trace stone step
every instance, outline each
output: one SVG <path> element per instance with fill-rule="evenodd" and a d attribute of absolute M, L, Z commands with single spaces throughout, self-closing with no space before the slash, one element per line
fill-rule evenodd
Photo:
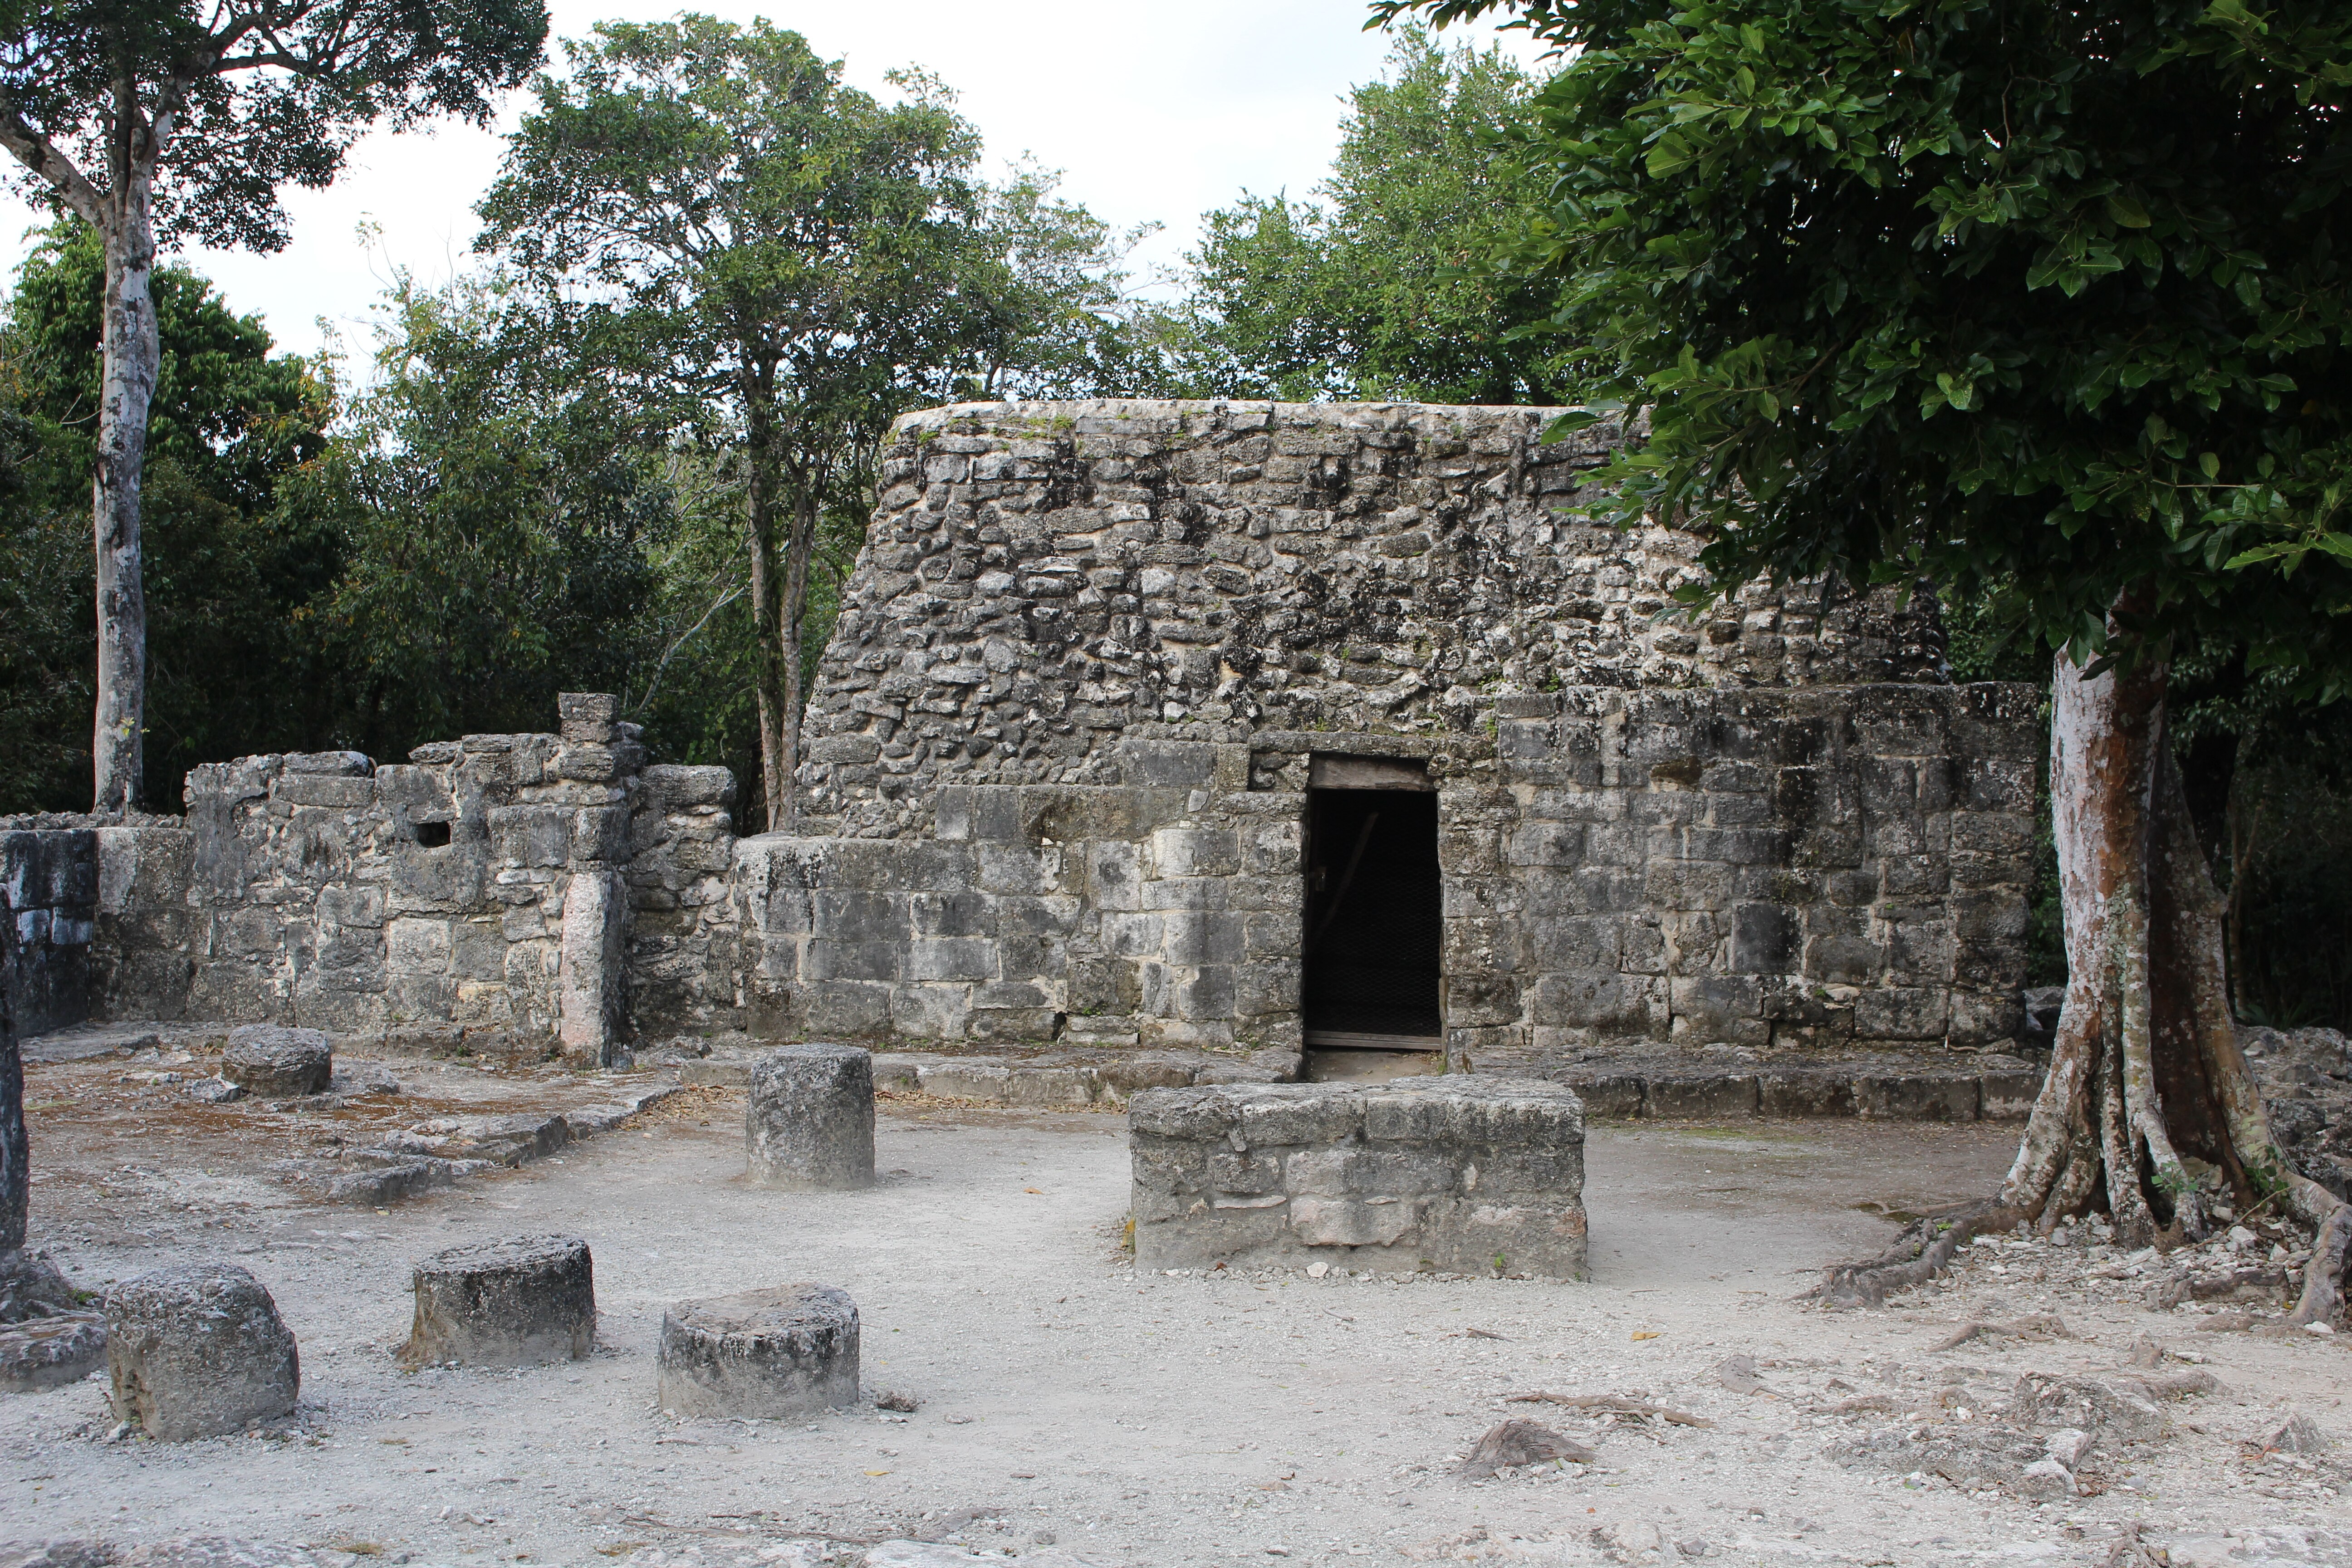
<path fill-rule="evenodd" d="M 2020 1058 L 1985 1055 L 1962 1063 L 1884 1059 L 1797 1063 L 1755 1062 L 1701 1064 L 1656 1058 L 1593 1058 L 1533 1074 L 1576 1089 L 1594 1119 L 1719 1119 L 1750 1116 L 1939 1121 L 2021 1121 L 2029 1116 L 2042 1084 L 2042 1070 Z"/>

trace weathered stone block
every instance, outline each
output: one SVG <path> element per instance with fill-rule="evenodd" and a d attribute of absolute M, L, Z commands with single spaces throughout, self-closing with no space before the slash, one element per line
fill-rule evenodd
<path fill-rule="evenodd" d="M 1147 1091 L 1135 1096 L 1129 1113 L 1137 1264 L 1143 1268 L 1212 1266 L 1220 1262 L 1294 1266 L 1319 1258 L 1390 1269 L 1435 1268 L 1580 1277 L 1585 1268 L 1581 1101 L 1564 1085 L 1481 1077 L 1403 1079 L 1378 1086 L 1242 1084 Z"/>
<path fill-rule="evenodd" d="M 495 1367 L 521 1366 L 588 1356 L 592 1347 L 596 1317 L 590 1249 L 585 1242 L 572 1237 L 535 1237 L 451 1247 L 418 1264 L 414 1270 L 415 1321 L 399 1359 L 411 1366 L 448 1363 Z"/>
<path fill-rule="evenodd" d="M 299 1392 L 299 1359 L 294 1337 L 280 1319 L 268 1291 L 244 1268 L 217 1263 L 173 1266 L 140 1276 L 109 1290 L 105 1309 L 112 1405 L 119 1419 L 135 1422 L 149 1436 L 171 1442 L 236 1432 L 291 1412 Z"/>
<path fill-rule="evenodd" d="M 858 1047 L 813 1044 L 786 1046 L 765 1054 L 751 1071 L 747 1109 L 747 1168 L 755 1184 L 800 1190 L 846 1188 L 870 1184 L 874 1173 L 874 1093 L 871 1053 Z"/>
<path fill-rule="evenodd" d="M 859 1399 L 859 1320 L 848 1293 L 829 1285 L 798 1284 L 709 1300 L 680 1303 L 665 1316 L 658 1352 L 658 1400 L 664 1411 L 683 1417 L 771 1418 L 803 1415 L 856 1405 Z"/>
<path fill-rule="evenodd" d="M 223 1058 L 221 1077 L 251 1094 L 265 1097 L 294 1097 L 325 1093 L 331 1078 L 332 1058 L 328 1037 L 321 1031 L 269 1025 L 246 1025 L 232 1031 Z"/>
<path fill-rule="evenodd" d="M 557 700 L 561 737 L 570 744 L 607 745 L 614 738 L 614 730 L 618 712 L 618 697 L 605 693 L 559 693 Z"/>

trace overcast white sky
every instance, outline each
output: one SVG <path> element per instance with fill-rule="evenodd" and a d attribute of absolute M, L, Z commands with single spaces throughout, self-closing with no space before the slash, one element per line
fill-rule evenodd
<path fill-rule="evenodd" d="M 1228 203 L 1241 191 L 1304 193 L 1328 171 L 1349 86 L 1378 77 L 1389 38 L 1362 31 L 1362 0 L 774 0 L 759 5 L 710 0 L 697 8 L 746 21 L 757 15 L 803 33 L 823 55 L 845 60 L 849 81 L 879 92 L 886 71 L 911 63 L 929 68 L 961 94 L 961 109 L 984 134 L 991 173 L 1025 152 L 1066 174 L 1061 193 L 1121 227 L 1156 219 L 1167 228 L 1135 261 L 1174 265 L 1192 242 L 1200 213 Z M 281 348 L 308 353 L 321 346 L 320 318 L 354 351 L 364 352 L 369 310 L 395 264 L 430 283 L 472 265 L 473 205 L 487 187 L 527 91 L 512 95 L 496 132 L 449 124 L 431 132 L 363 139 L 336 184 L 325 192 L 289 191 L 293 243 L 275 256 L 197 250 L 181 258 L 217 282 L 234 310 L 261 314 Z M 600 19 L 662 19 L 687 7 L 633 0 L 552 0 L 553 38 L 583 37 Z M 37 213 L 0 192 L 0 268 L 13 275 Z M 1481 27 L 1461 37 L 1502 41 L 1522 58 L 1532 58 L 1523 35 Z M 368 221 L 383 230 L 373 246 L 356 237 Z"/>

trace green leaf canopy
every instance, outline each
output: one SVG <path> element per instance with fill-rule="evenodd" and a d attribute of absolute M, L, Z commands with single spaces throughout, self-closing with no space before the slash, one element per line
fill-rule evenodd
<path fill-rule="evenodd" d="M 2352 549 L 2337 531 L 2352 440 L 2352 246 L 2351 7 L 2321 0 L 2254 7 L 2230 0 L 2098 0 L 2058 5 L 2007 0 L 1540 0 L 1503 9 L 1569 54 L 1520 130 L 1527 158 L 1550 179 L 1549 212 L 1523 233 L 1501 270 L 1553 279 L 1559 304 L 1546 328 L 1573 347 L 1578 390 L 1649 416 L 1649 442 L 1615 468 L 1622 509 L 1706 520 L 1706 566 L 1727 584 L 1759 574 L 1935 576 L 1964 595 L 2000 585 L 2024 621 L 2053 645 L 2102 650 L 2111 610 L 2133 637 L 2243 639 L 2257 661 L 2295 666 L 2311 689 L 2332 694 L 2351 667 Z M 1385 1 L 1375 16 L 1421 10 L 1444 22 L 1497 10 L 1492 0 Z"/>

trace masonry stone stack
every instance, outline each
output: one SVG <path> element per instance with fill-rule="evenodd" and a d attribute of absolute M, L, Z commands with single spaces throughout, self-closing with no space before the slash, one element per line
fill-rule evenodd
<path fill-rule="evenodd" d="M 396 1035 L 489 1033 L 607 1061 L 630 1042 L 727 1030 L 944 1051 L 1056 1050 L 1084 1066 L 1171 1049 L 1283 1060 L 1318 1026 L 1318 943 L 1374 831 L 1366 811 L 1319 817 L 1339 790 L 1375 789 L 1386 833 L 1425 832 L 1429 1008 L 1411 1027 L 1461 1066 L 1561 1074 L 1592 1053 L 1757 1052 L 1906 1058 L 2002 1046 L 2017 1032 L 2039 730 L 2030 689 L 1949 683 L 1930 595 L 1760 584 L 1694 616 L 1674 596 L 1700 575 L 1691 534 L 1596 526 L 1589 476 L 1623 436 L 1604 424 L 1547 444 L 1543 409 L 1118 402 L 964 405 L 903 418 L 884 455 L 879 505 L 814 684 L 789 821 L 739 840 L 725 769 L 651 764 L 610 696 L 566 695 L 555 734 L 464 736 L 383 765 L 351 752 L 247 758 L 190 775 L 187 819 L 94 825 L 56 864 L 97 863 L 89 1007 L 116 1016 L 217 1018 Z"/>

